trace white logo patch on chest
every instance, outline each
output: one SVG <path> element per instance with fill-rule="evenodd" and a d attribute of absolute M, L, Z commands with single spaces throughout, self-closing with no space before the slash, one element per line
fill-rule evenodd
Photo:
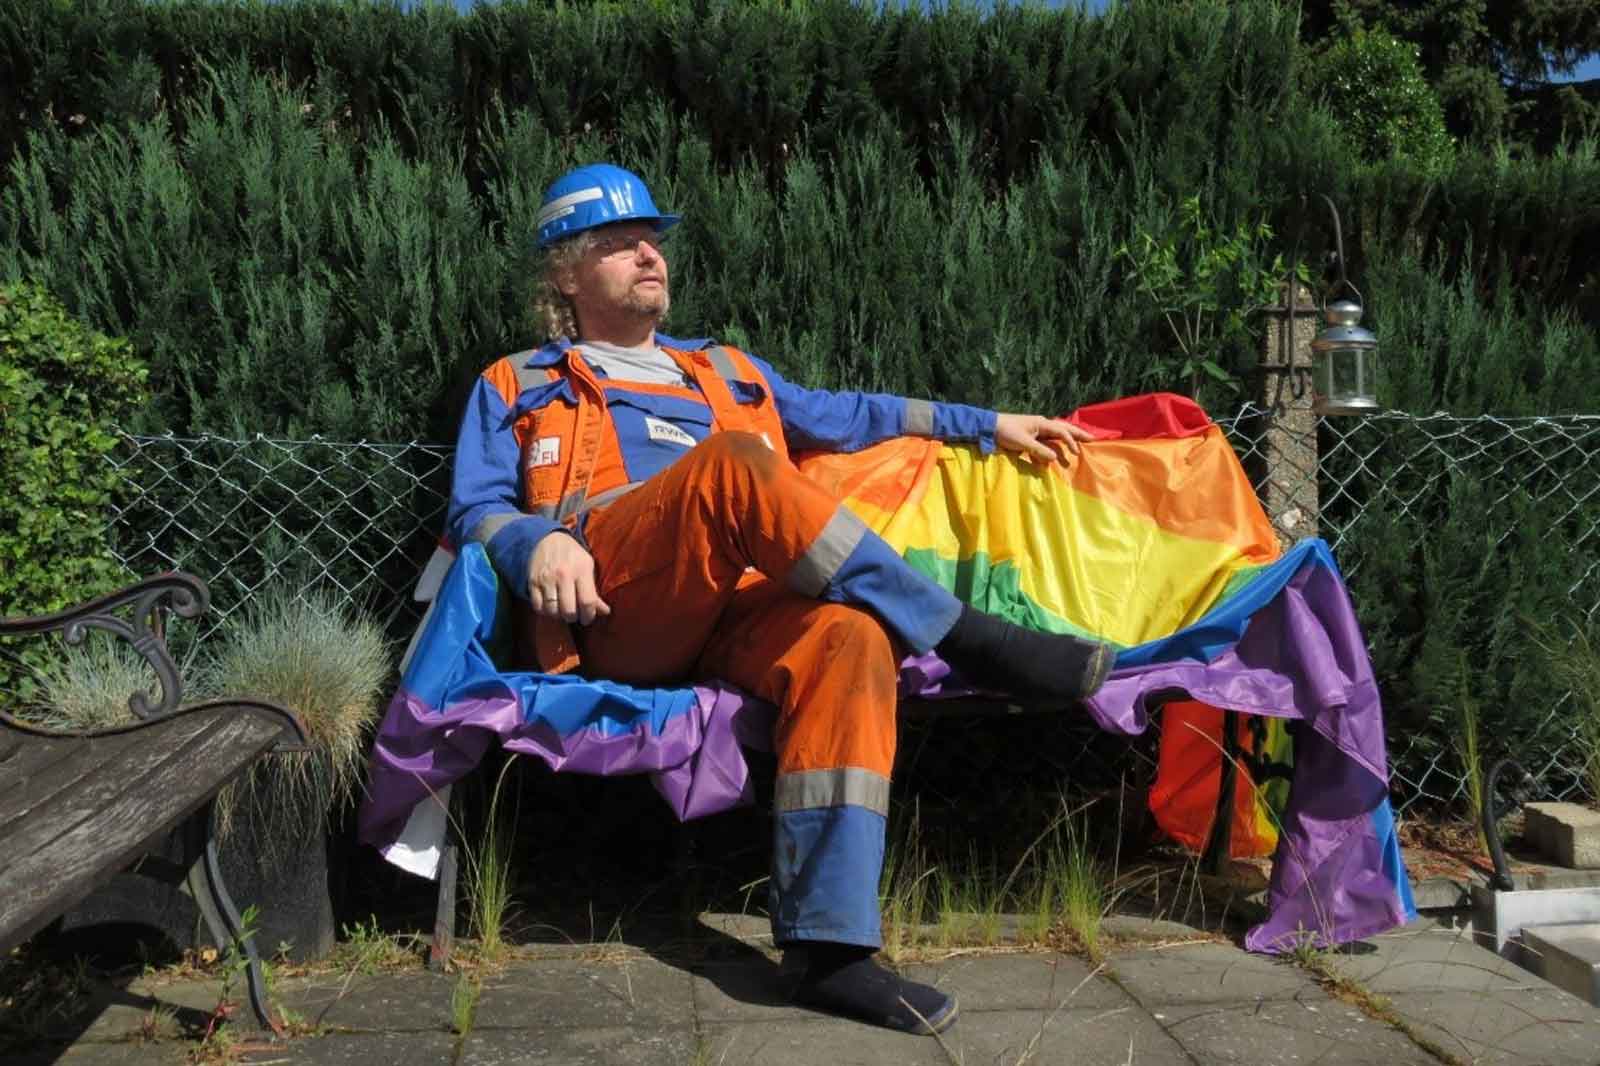
<path fill-rule="evenodd" d="M 662 441 L 693 448 L 697 442 L 691 434 L 677 426 L 663 420 L 652 417 L 646 416 L 645 423 L 649 437 L 652 441 Z"/>
<path fill-rule="evenodd" d="M 551 436 L 537 439 L 531 451 L 530 464 L 534 468 L 555 465 L 560 461 L 560 437 Z"/>

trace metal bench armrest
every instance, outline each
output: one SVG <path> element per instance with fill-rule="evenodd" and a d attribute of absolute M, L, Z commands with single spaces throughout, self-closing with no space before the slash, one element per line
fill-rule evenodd
<path fill-rule="evenodd" d="M 129 699 L 129 706 L 136 718 L 147 719 L 167 714 L 177 707 L 183 694 L 179 673 L 161 635 L 159 612 L 167 609 L 187 619 L 201 615 L 209 604 L 209 589 L 199 578 L 180 572 L 168 572 L 71 608 L 48 615 L 0 620 L 0 636 L 32 635 L 60 631 L 67 645 L 81 645 L 89 629 L 100 629 L 129 642 L 154 670 L 161 686 L 161 697 L 153 706 L 146 692 L 134 692 Z M 111 612 L 132 604 L 131 617 L 125 620 Z"/>

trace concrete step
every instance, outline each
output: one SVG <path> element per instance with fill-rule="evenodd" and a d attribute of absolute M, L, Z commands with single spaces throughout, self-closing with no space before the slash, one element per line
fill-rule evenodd
<path fill-rule="evenodd" d="M 1600 812 L 1580 804 L 1565 802 L 1540 802 L 1525 804 L 1526 818 L 1523 836 L 1544 854 L 1564 866 L 1576 869 L 1600 869 Z"/>
<path fill-rule="evenodd" d="M 1572 922 L 1546 925 L 1525 926 L 1522 931 L 1524 956 L 1532 965 L 1533 971 L 1546 980 L 1594 1005 L 1600 1006 L 1600 922 Z"/>

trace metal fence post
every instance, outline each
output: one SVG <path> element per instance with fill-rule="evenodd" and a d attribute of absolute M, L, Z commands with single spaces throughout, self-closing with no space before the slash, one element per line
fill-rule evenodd
<path fill-rule="evenodd" d="M 1260 402 L 1264 410 L 1260 447 L 1265 466 L 1261 483 L 1262 504 L 1282 543 L 1287 546 L 1302 538 L 1317 535 L 1319 519 L 1317 417 L 1313 409 L 1311 342 L 1317 333 L 1317 309 L 1307 288 L 1295 283 L 1293 315 L 1289 306 L 1287 283 L 1281 291 L 1282 303 L 1264 309 L 1267 325 L 1263 340 Z"/>

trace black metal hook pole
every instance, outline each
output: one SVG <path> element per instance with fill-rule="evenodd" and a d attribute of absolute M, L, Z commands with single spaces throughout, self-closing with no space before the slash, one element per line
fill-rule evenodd
<path fill-rule="evenodd" d="M 1481 816 L 1483 833 L 1495 871 L 1490 880 L 1490 887 L 1498 891 L 1512 891 L 1515 887 L 1498 830 L 1498 821 L 1525 803 L 1538 787 L 1538 780 L 1524 769 L 1515 759 L 1505 758 L 1494 764 L 1485 778 Z M 1513 767 L 1518 775 L 1516 784 L 1512 789 L 1510 805 L 1502 810 L 1496 807 L 1495 790 L 1501 771 Z"/>

